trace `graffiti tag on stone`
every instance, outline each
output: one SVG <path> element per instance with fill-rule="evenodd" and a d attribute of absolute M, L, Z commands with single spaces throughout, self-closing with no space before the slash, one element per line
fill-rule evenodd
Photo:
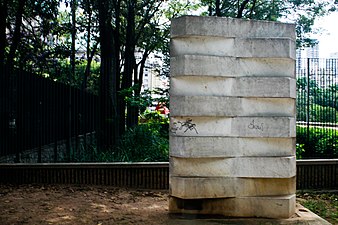
<path fill-rule="evenodd" d="M 175 122 L 173 123 L 173 127 L 171 128 L 171 132 L 175 134 L 176 134 L 177 130 L 183 130 L 184 134 L 185 133 L 188 131 L 195 131 L 197 135 L 198 133 L 198 132 L 196 128 L 196 124 L 193 123 L 192 120 L 193 119 L 187 118 L 185 122 L 180 122 L 182 121 Z"/>
<path fill-rule="evenodd" d="M 249 129 L 253 129 L 263 131 L 264 127 L 263 128 L 264 123 L 259 124 L 255 123 L 255 120 L 252 120 L 252 121 L 248 126 Z"/>

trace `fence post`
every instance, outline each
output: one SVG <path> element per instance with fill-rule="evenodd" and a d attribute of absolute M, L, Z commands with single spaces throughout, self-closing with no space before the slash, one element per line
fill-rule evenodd
<path fill-rule="evenodd" d="M 307 107 L 306 111 L 307 127 L 307 143 L 309 143 L 310 139 L 310 108 L 310 58 L 307 58 L 307 73 L 306 71 L 307 79 Z"/>
<path fill-rule="evenodd" d="M 69 87 L 67 89 L 68 93 L 67 98 L 68 96 L 67 102 L 68 100 L 68 105 L 67 116 L 66 121 L 68 121 L 68 123 L 66 123 L 66 133 L 67 131 L 66 140 L 66 145 L 67 157 L 66 161 L 69 162 L 70 162 L 71 158 L 71 89 L 70 84 L 69 82 Z"/>

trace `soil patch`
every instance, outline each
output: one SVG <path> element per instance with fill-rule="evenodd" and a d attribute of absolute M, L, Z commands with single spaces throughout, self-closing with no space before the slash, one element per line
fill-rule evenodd
<path fill-rule="evenodd" d="M 22 185 L 18 186 L 0 185 L 0 225 L 19 224 L 92 224 L 98 225 L 111 224 L 166 224 L 168 221 L 168 191 L 162 191 L 136 190 L 110 187 L 94 186 L 54 185 Z"/>

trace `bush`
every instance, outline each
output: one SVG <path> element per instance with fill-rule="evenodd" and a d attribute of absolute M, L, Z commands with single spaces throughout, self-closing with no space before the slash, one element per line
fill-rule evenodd
<path fill-rule="evenodd" d="M 122 136 L 119 147 L 117 149 L 117 155 L 115 159 L 116 161 L 131 162 L 142 162 L 147 161 L 151 162 L 168 161 L 169 157 L 169 142 L 168 137 L 164 137 L 164 135 L 160 133 L 162 128 L 161 124 L 152 124 L 148 123 L 146 124 L 141 124 L 131 129 L 127 130 L 125 134 Z"/>
<path fill-rule="evenodd" d="M 330 107 L 326 106 L 326 107 L 316 104 L 310 104 L 309 117 L 309 121 L 312 122 L 327 122 L 336 123 L 338 120 L 338 114 L 335 108 Z M 297 120 L 300 121 L 307 121 L 307 106 L 301 105 L 299 102 L 297 105 Z"/>
<path fill-rule="evenodd" d="M 309 130 L 309 134 L 307 134 L 307 128 L 303 126 L 297 126 L 297 146 L 298 144 L 297 151 L 297 158 L 333 158 L 338 157 L 338 149 L 337 130 L 332 128 L 310 127 Z"/>

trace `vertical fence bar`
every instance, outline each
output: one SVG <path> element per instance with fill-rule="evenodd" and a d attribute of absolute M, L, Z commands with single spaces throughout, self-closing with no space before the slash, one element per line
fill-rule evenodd
<path fill-rule="evenodd" d="M 307 93 L 306 100 L 307 98 L 306 116 L 307 114 L 306 118 L 307 122 L 306 126 L 307 132 L 307 143 L 309 143 L 310 139 L 310 58 L 307 58 L 307 70 L 306 76 L 307 84 L 307 88 L 306 95 Z"/>

